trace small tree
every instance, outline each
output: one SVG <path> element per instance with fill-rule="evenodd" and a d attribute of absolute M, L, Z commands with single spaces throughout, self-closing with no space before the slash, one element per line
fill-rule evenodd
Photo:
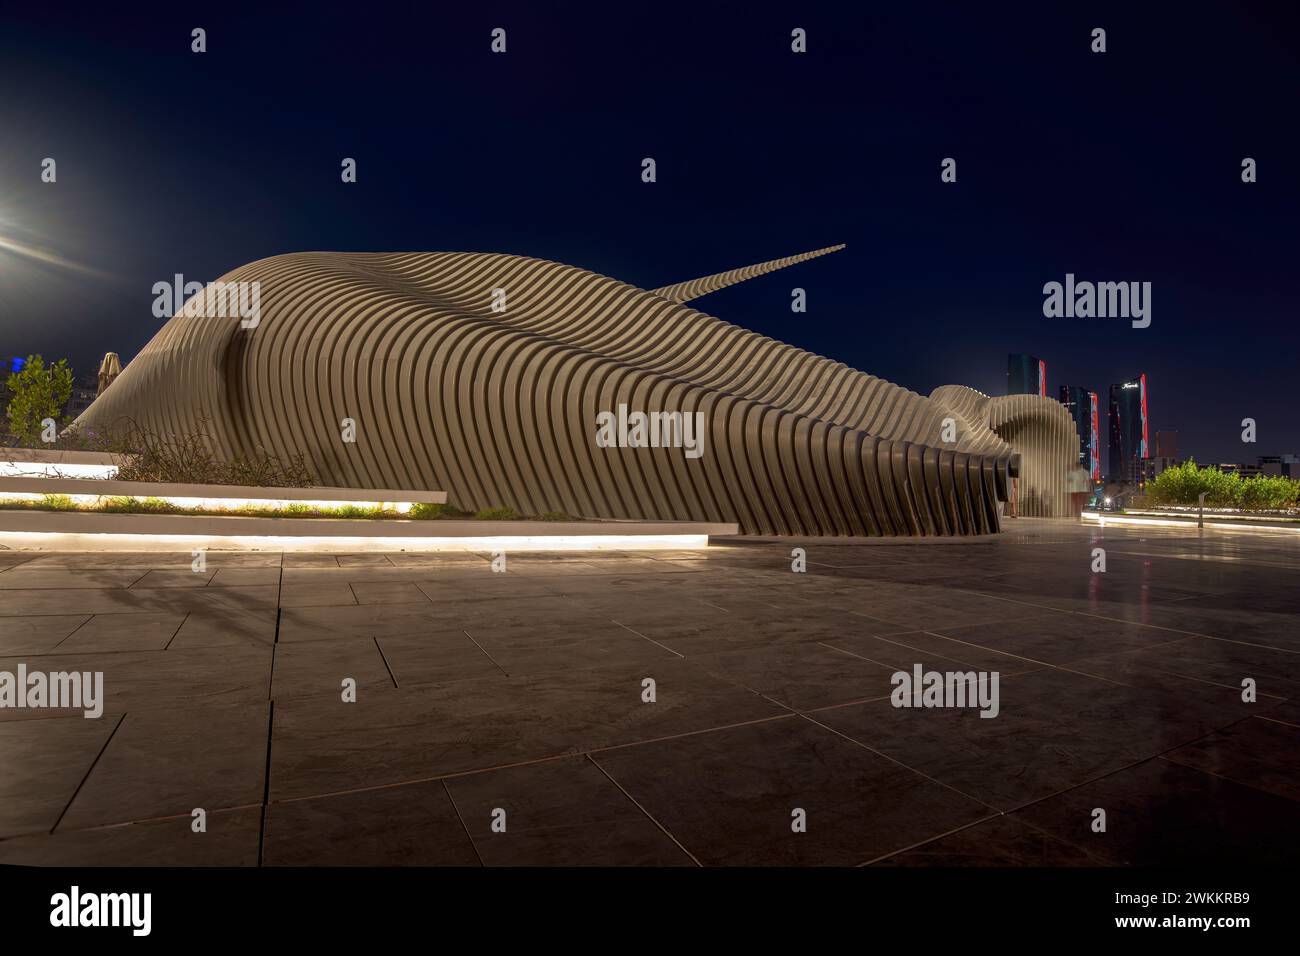
<path fill-rule="evenodd" d="M 73 375 L 65 360 L 60 360 L 47 368 L 40 354 L 28 356 L 22 370 L 10 374 L 5 384 L 11 397 L 6 409 L 11 434 L 25 444 L 36 445 L 41 441 L 42 421 L 48 418 L 57 422 L 71 392 Z"/>
<path fill-rule="evenodd" d="M 1206 504 L 1212 507 L 1243 508 L 1249 510 L 1284 510 L 1294 508 L 1300 498 L 1300 481 L 1280 476 L 1253 476 L 1244 480 L 1240 475 L 1222 472 L 1213 467 L 1198 467 L 1193 460 L 1179 466 L 1167 469 L 1147 485 L 1147 493 L 1157 505 L 1196 505 L 1202 492 L 1206 494 Z"/>

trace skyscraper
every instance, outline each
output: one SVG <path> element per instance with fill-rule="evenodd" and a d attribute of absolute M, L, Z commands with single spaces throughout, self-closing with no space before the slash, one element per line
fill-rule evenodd
<path fill-rule="evenodd" d="M 1178 459 L 1178 431 L 1162 430 L 1156 432 L 1155 443 L 1155 457 L 1163 457 L 1173 459 Z"/>
<path fill-rule="evenodd" d="M 1134 380 L 1111 385 L 1109 393 L 1109 450 L 1108 477 L 1110 481 L 1134 483 L 1142 476 L 1141 461 L 1150 455 L 1149 442 L 1148 403 L 1146 374 L 1142 373 Z"/>
<path fill-rule="evenodd" d="M 1059 390 L 1060 401 L 1070 413 L 1080 440 L 1079 463 L 1088 473 L 1093 481 L 1101 480 L 1099 421 L 1099 399 L 1097 393 L 1082 387 L 1062 385 Z"/>
<path fill-rule="evenodd" d="M 1047 394 L 1046 362 L 1034 356 L 1022 353 L 1008 354 L 1007 394 L 1035 394 L 1045 398 Z"/>

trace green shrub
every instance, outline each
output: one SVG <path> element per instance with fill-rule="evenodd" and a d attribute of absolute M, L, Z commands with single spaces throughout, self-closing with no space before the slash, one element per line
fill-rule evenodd
<path fill-rule="evenodd" d="M 148 497 L 141 499 L 129 496 L 112 496 L 101 499 L 97 509 L 90 505 L 91 510 L 98 510 L 111 513 L 150 514 L 172 514 L 184 511 L 160 498 Z"/>
<path fill-rule="evenodd" d="M 34 447 L 49 447 L 42 440 L 44 430 L 43 421 L 49 419 L 57 422 L 71 392 L 74 375 L 64 359 L 46 366 L 41 355 L 27 355 L 25 364 L 21 371 L 11 373 L 6 379 L 5 390 L 9 397 L 5 411 L 8 421 L 8 431 L 23 445 Z"/>
<path fill-rule="evenodd" d="M 1241 499 L 1241 507 L 1250 510 L 1282 510 L 1295 507 L 1300 496 L 1300 482 L 1281 476 L 1261 476 L 1248 478 L 1242 482 Z"/>
<path fill-rule="evenodd" d="M 1295 507 L 1300 497 L 1300 481 L 1280 476 L 1255 476 L 1244 479 L 1235 473 L 1226 473 L 1211 467 L 1200 467 L 1192 460 L 1179 466 L 1165 470 L 1147 485 L 1146 493 L 1156 505 L 1198 505 L 1199 494 L 1206 493 L 1206 506 L 1218 508 L 1239 508 L 1249 510 L 1281 510 Z"/>
<path fill-rule="evenodd" d="M 471 513 L 462 510 L 451 503 L 426 503 L 421 502 L 413 504 L 406 514 L 408 518 L 419 520 L 460 519 L 472 517 Z"/>
<path fill-rule="evenodd" d="M 1146 486 L 1146 493 L 1156 504 L 1173 505 L 1197 504 L 1200 493 L 1206 493 L 1206 504 L 1218 507 L 1234 507 L 1238 496 L 1237 477 L 1211 468 L 1199 468 L 1193 460 L 1165 470 Z"/>
<path fill-rule="evenodd" d="M 342 505 L 337 507 L 321 509 L 323 516 L 334 518 L 381 518 L 389 514 L 382 507 L 376 506 L 367 507 L 354 505 Z"/>
<path fill-rule="evenodd" d="M 389 519 L 409 517 L 419 520 L 460 519 L 496 521 L 534 520 L 557 522 L 581 520 L 562 512 L 548 512 L 534 516 L 523 516 L 511 507 L 494 507 L 474 513 L 467 512 L 450 503 L 443 504 L 415 503 L 406 515 L 399 514 L 396 510 L 377 506 L 340 505 L 336 507 L 314 507 L 301 502 L 286 502 L 281 508 L 247 504 L 229 510 L 178 506 L 156 497 L 137 498 L 132 496 L 103 496 L 94 504 L 77 504 L 69 495 L 45 495 L 39 500 L 7 500 L 0 497 L 0 508 L 53 511 L 78 511 L 125 514 L 215 515 L 226 514 L 250 517 L 323 518 L 360 519 Z"/>
<path fill-rule="evenodd" d="M 140 507 L 138 499 L 128 496 L 110 496 L 101 499 L 98 506 L 99 510 L 109 513 L 136 513 Z"/>
<path fill-rule="evenodd" d="M 110 496 L 100 500 L 98 507 L 88 506 L 93 510 L 99 510 L 111 513 L 130 513 L 135 514 L 164 513 L 175 513 L 180 509 L 162 499 L 154 497 L 148 497 L 141 499 L 130 496 Z"/>
<path fill-rule="evenodd" d="M 476 513 L 474 517 L 478 520 L 491 521 L 506 521 L 517 520 L 521 517 L 513 508 L 506 506 L 501 506 L 482 510 Z"/>

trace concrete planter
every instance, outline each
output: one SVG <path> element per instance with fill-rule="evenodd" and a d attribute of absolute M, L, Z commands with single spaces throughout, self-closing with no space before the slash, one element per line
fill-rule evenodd
<path fill-rule="evenodd" d="M 492 551 L 681 549 L 707 546 L 709 536 L 737 535 L 736 523 L 616 521 L 585 521 L 563 522 L 521 521 L 270 518 L 227 515 L 157 515 L 0 510 L 0 546 L 39 550 L 121 550 L 126 551 L 253 550 L 338 552 L 387 551 Z"/>
<path fill-rule="evenodd" d="M 99 452 L 33 449 L 10 447 L 0 448 L 0 477 L 56 477 L 79 478 L 111 478 L 117 471 L 122 456 Z"/>
<path fill-rule="evenodd" d="M 446 493 L 442 491 L 416 491 L 319 487 L 297 488 L 275 488 L 222 485 L 141 482 L 96 479 L 49 477 L 0 477 L 0 498 L 24 496 L 67 495 L 79 499 L 127 496 L 139 498 L 160 498 L 181 507 L 203 507 L 218 510 L 251 505 L 261 507 L 282 507 L 287 504 L 304 503 L 325 507 L 351 503 L 394 505 L 421 503 L 441 504 L 446 502 Z"/>

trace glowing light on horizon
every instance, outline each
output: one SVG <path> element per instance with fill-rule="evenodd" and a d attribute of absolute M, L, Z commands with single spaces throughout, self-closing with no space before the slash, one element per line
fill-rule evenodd
<path fill-rule="evenodd" d="M 55 267 L 101 278 L 113 278 L 111 273 L 74 261 L 50 249 L 22 242 L 0 233 L 0 251 L 6 252 Z M 4 225 L 4 220 L 0 219 L 0 227 Z"/>

